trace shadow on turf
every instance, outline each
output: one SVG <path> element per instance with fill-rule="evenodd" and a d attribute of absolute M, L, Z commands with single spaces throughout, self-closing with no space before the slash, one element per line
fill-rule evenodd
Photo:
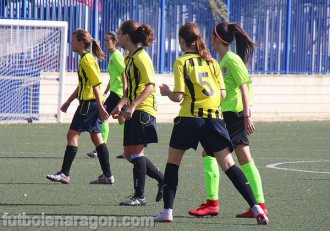
<path fill-rule="evenodd" d="M 21 157 L 15 157 L 12 156 L 8 157 L 0 157 L 0 159 L 63 159 L 63 157 L 43 157 L 45 156 L 39 157 L 23 157 L 25 156 Z"/>
<path fill-rule="evenodd" d="M 0 183 L 0 185 L 57 185 L 59 184 L 55 184 L 51 182 L 47 183 L 49 182 L 45 183 L 41 183 L 25 182 L 15 182 L 17 183 L 11 182 L 3 182 L 5 183 Z"/>

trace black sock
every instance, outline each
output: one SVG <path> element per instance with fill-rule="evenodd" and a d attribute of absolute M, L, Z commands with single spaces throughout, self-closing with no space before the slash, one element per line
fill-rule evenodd
<path fill-rule="evenodd" d="M 109 155 L 108 149 L 107 148 L 105 144 L 104 143 L 96 147 L 96 149 L 98 156 L 99 162 L 104 175 L 107 177 L 111 177 L 112 176 L 110 168 Z"/>
<path fill-rule="evenodd" d="M 144 198 L 144 192 L 146 176 L 146 165 L 145 158 L 144 156 L 140 156 L 142 157 L 135 158 L 131 161 L 133 164 L 133 174 L 134 186 L 135 192 L 134 197 Z"/>
<path fill-rule="evenodd" d="M 240 193 L 246 201 L 247 201 L 251 208 L 256 204 L 257 204 L 252 190 L 250 185 L 247 179 L 242 170 L 235 165 L 234 165 L 228 169 L 225 173 L 232 182 L 236 188 Z"/>
<path fill-rule="evenodd" d="M 158 183 L 162 185 L 163 183 L 164 176 L 163 175 L 161 171 L 156 167 L 154 165 L 147 157 L 143 157 L 145 158 L 146 166 L 146 170 L 147 168 L 146 172 L 147 176 L 148 176 L 153 179 L 155 179 L 159 182 Z"/>
<path fill-rule="evenodd" d="M 61 172 L 67 176 L 71 175 L 70 174 L 70 169 L 73 161 L 76 155 L 78 148 L 79 147 L 73 146 L 66 146 L 66 148 L 63 161 L 62 166 Z"/>
<path fill-rule="evenodd" d="M 173 206 L 176 192 L 178 185 L 178 176 L 179 166 L 174 164 L 168 163 L 167 162 L 164 177 L 164 194 L 163 198 L 164 204 L 164 209 L 173 209 Z"/>

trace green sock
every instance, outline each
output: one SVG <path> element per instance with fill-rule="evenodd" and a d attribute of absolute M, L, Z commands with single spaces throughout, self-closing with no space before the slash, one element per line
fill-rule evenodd
<path fill-rule="evenodd" d="M 257 203 L 264 203 L 264 196 L 262 186 L 261 178 L 258 170 L 254 163 L 253 159 L 252 161 L 249 162 L 241 166 L 244 173 L 246 177 L 249 182 L 255 197 Z"/>
<path fill-rule="evenodd" d="M 124 125 L 126 124 L 122 123 L 124 124 L 120 124 L 122 132 L 122 135 L 124 135 Z"/>
<path fill-rule="evenodd" d="M 219 181 L 220 177 L 218 165 L 216 158 L 209 156 L 205 156 L 207 157 L 203 157 L 204 167 L 204 171 L 206 186 L 207 199 L 210 200 L 218 200 L 219 196 L 218 195 Z"/>
<path fill-rule="evenodd" d="M 104 143 L 107 143 L 109 132 L 109 126 L 108 122 L 103 122 L 102 125 L 102 136 Z"/>

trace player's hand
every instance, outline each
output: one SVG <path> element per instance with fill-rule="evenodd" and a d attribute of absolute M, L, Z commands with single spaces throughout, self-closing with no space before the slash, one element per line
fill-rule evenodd
<path fill-rule="evenodd" d="M 251 117 L 244 117 L 244 123 L 245 129 L 247 134 L 250 135 L 255 131 L 255 128 L 252 120 Z"/>
<path fill-rule="evenodd" d="M 128 107 L 127 108 L 123 114 L 123 118 L 126 120 L 130 120 L 131 119 L 133 114 L 135 110 L 135 106 L 132 104 Z"/>
<path fill-rule="evenodd" d="M 117 119 L 120 113 L 121 109 L 121 107 L 120 109 L 117 105 L 112 111 L 110 114 L 112 117 L 112 118 Z"/>
<path fill-rule="evenodd" d="M 167 86 L 169 85 L 163 84 L 160 86 L 159 85 L 160 93 L 162 96 L 168 96 L 171 91 L 169 87 Z"/>
<path fill-rule="evenodd" d="M 65 113 L 66 113 L 69 106 L 70 106 L 70 102 L 66 102 L 61 106 L 60 110 Z"/>
<path fill-rule="evenodd" d="M 102 121 L 106 121 L 109 117 L 109 115 L 105 108 L 103 106 L 103 104 L 101 108 L 99 108 L 99 117 L 100 117 Z"/>

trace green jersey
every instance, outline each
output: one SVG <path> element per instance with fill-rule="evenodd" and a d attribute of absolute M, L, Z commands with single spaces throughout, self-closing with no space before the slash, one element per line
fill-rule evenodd
<path fill-rule="evenodd" d="M 181 104 L 181 108 L 178 116 L 188 117 L 211 118 L 220 118 L 221 116 L 219 109 L 221 99 L 220 94 L 220 90 L 225 88 L 219 65 L 217 61 L 209 62 L 205 60 L 197 53 L 186 53 L 174 61 L 174 80 L 175 82 L 173 92 L 180 92 L 184 94 L 184 98 Z"/>
<path fill-rule="evenodd" d="M 221 107 L 222 111 L 240 112 L 244 110 L 243 106 L 242 97 L 240 86 L 245 83 L 247 85 L 249 92 L 249 102 L 252 106 L 253 95 L 253 91 L 252 82 L 249 75 L 247 68 L 241 58 L 236 54 L 230 51 L 228 51 L 221 60 L 220 65 L 226 88 L 226 97 L 221 103 Z"/>
<path fill-rule="evenodd" d="M 125 66 L 124 58 L 122 54 L 119 50 L 116 49 L 111 55 L 109 61 L 108 66 L 108 70 L 110 77 L 110 91 L 115 93 L 120 97 L 122 98 L 123 94 L 123 92 L 122 73 L 124 72 Z"/>

